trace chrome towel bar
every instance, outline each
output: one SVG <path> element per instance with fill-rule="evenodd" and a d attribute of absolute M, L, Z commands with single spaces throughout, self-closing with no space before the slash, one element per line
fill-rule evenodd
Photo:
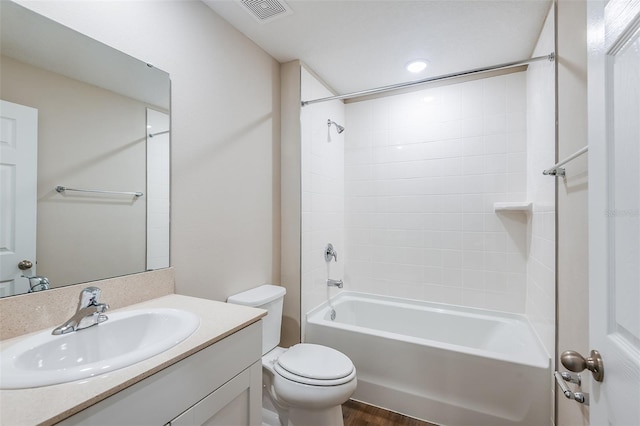
<path fill-rule="evenodd" d="M 543 171 L 543 175 L 547 175 L 565 177 L 566 173 L 565 174 L 565 169 L 561 167 L 563 165 L 583 154 L 588 151 L 588 146 L 586 146 L 581 149 L 548 169 Z"/>
<path fill-rule="evenodd" d="M 171 131 L 169 130 L 165 130 L 167 131 L 162 131 L 155 133 L 150 133 L 149 132 L 148 137 L 152 138 L 160 135 L 167 134 Z"/>
<path fill-rule="evenodd" d="M 136 197 L 140 197 L 144 195 L 142 192 L 134 192 L 112 191 L 95 190 L 85 189 L 76 189 L 63 186 L 56 186 L 55 190 L 59 193 L 62 193 L 66 191 L 86 192 L 93 193 L 109 194 L 116 195 L 131 195 Z"/>

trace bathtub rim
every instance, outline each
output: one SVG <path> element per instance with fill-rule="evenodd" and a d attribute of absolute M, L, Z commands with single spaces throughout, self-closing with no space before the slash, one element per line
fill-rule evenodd
<path fill-rule="evenodd" d="M 400 340 L 410 343 L 429 346 L 447 351 L 463 353 L 469 355 L 536 368 L 549 369 L 552 361 L 535 330 L 526 315 L 516 313 L 427 301 L 345 290 L 333 296 L 328 300 L 317 306 L 305 314 L 306 325 L 311 324 L 322 326 L 326 323 L 329 327 L 337 328 L 367 335 L 391 339 Z M 375 300 L 381 302 L 388 302 L 419 307 L 425 307 L 435 310 L 460 312 L 471 315 L 507 321 L 516 321 L 524 323 L 532 337 L 533 344 L 535 344 L 539 357 L 531 357 L 536 360 L 519 360 L 515 357 L 501 353 L 416 337 L 342 323 L 335 323 L 325 320 L 323 313 L 340 300 L 349 298 L 358 299 Z"/>

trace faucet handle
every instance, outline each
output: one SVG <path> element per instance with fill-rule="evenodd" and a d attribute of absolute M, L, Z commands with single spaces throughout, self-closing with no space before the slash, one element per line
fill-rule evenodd
<path fill-rule="evenodd" d="M 101 295 L 101 288 L 91 286 L 83 289 L 80 295 L 78 307 L 78 310 L 93 305 L 97 305 Z"/>
<path fill-rule="evenodd" d="M 326 262 L 330 262 L 332 257 L 337 263 L 337 253 L 331 243 L 328 243 L 325 249 L 324 257 Z"/>
<path fill-rule="evenodd" d="M 38 291 L 47 290 L 50 288 L 50 284 L 46 276 L 40 276 L 36 275 L 32 276 L 28 276 L 23 274 L 20 276 L 28 279 L 30 288 L 29 293 Z M 35 280 L 35 284 L 33 283 Z"/>

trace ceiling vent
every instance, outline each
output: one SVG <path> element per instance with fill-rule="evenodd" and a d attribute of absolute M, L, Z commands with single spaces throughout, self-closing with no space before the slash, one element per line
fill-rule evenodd
<path fill-rule="evenodd" d="M 266 23 L 281 17 L 291 15 L 293 12 L 289 6 L 282 0 L 240 0 L 240 2 L 255 19 L 261 23 Z"/>

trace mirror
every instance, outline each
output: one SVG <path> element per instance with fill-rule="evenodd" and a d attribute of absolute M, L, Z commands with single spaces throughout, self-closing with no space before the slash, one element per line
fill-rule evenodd
<path fill-rule="evenodd" d="M 170 79 L 167 73 L 74 31 L 12 2 L 1 4 L 0 121 L 0 297 L 25 293 L 42 281 L 21 276 L 45 276 L 51 288 L 125 275 L 169 266 L 169 141 Z"/>

